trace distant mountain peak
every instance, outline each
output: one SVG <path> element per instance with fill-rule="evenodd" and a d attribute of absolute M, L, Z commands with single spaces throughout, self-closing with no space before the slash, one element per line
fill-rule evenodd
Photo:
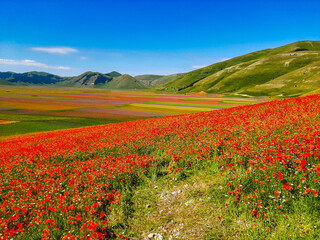
<path fill-rule="evenodd" d="M 106 84 L 106 88 L 117 89 L 145 89 L 146 87 L 145 85 L 135 78 L 128 74 L 123 74 L 123 75 L 113 78 L 112 81 L 111 81 Z"/>
<path fill-rule="evenodd" d="M 112 71 L 112 72 L 105 74 L 112 77 L 118 77 L 122 75 L 120 73 L 116 71 Z"/>

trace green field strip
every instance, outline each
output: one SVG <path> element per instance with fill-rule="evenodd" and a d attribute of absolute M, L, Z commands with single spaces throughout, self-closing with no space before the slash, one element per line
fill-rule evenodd
<path fill-rule="evenodd" d="M 74 117 L 60 117 L 40 115 L 34 115 L 4 114 L 0 114 L 0 119 L 3 120 L 17 121 L 17 122 L 6 124 L 0 124 L 0 137 L 12 136 L 13 135 L 30 133 L 46 131 L 60 130 L 62 129 L 77 128 L 87 126 L 101 125 L 120 122 L 122 121 L 111 119 L 105 119 Z"/>
<path fill-rule="evenodd" d="M 218 105 L 204 104 L 197 104 L 187 103 L 171 102 L 165 102 L 151 101 L 147 101 L 149 102 L 145 102 L 145 104 L 149 104 L 164 105 L 182 106 L 198 107 L 215 108 L 224 108 L 226 107 Z"/>

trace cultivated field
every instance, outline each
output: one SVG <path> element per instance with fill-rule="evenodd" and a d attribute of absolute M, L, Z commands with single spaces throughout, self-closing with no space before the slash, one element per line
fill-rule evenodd
<path fill-rule="evenodd" d="M 49 131 L 54 130 L 112 123 L 181 114 L 212 110 L 262 102 L 268 100 L 263 98 L 229 98 L 222 95 L 184 95 L 160 94 L 148 92 L 124 91 L 112 91 L 97 89 L 61 88 L 41 87 L 27 86 L 23 87 L 11 86 L 3 86 L 0 90 L 0 137 L 33 132 Z"/>
<path fill-rule="evenodd" d="M 100 239 L 121 238 L 140 239 L 145 237 L 171 239 L 320 239 L 319 193 L 320 189 L 320 124 L 319 119 L 320 95 L 310 96 L 205 112 L 137 121 L 33 134 L 6 139 L 0 142 L 0 236 L 4 239 Z"/>

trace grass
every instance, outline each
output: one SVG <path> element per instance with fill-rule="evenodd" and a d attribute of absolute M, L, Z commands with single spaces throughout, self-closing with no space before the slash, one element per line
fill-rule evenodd
<path fill-rule="evenodd" d="M 221 228 L 221 220 L 216 216 L 220 216 L 224 208 L 216 205 L 211 199 L 210 189 L 220 185 L 222 180 L 217 173 L 212 171 L 207 171 L 201 170 L 189 172 L 190 176 L 181 181 L 175 181 L 170 185 L 161 178 L 154 181 L 149 181 L 139 187 L 133 199 L 136 202 L 135 207 L 135 211 L 132 217 L 128 222 L 129 226 L 128 233 L 132 231 L 131 236 L 136 237 L 146 237 L 151 233 L 161 233 L 165 239 L 172 237 L 178 237 L 184 239 L 200 239 L 201 236 L 211 233 L 213 229 Z M 225 231 L 228 231 L 225 225 Z"/>
<path fill-rule="evenodd" d="M 113 213 L 123 224 L 118 224 L 118 227 L 114 229 L 117 235 L 123 234 L 131 239 L 136 239 L 147 238 L 151 233 L 160 234 L 165 239 L 276 239 L 317 239 L 320 237 L 317 230 L 320 226 L 320 221 L 317 214 L 309 212 L 301 199 L 296 204 L 293 211 L 287 214 L 285 219 L 280 215 L 275 215 L 273 221 L 273 227 L 272 231 L 269 229 L 270 225 L 266 226 L 263 221 L 250 217 L 251 213 L 246 213 L 245 209 L 234 207 L 236 206 L 228 207 L 229 202 L 226 193 L 227 188 L 226 184 L 229 180 L 228 175 L 220 176 L 219 165 L 214 161 L 209 163 L 200 161 L 193 169 L 185 170 L 178 174 L 168 174 L 167 170 L 171 165 L 167 163 L 158 168 L 160 175 L 149 174 L 145 175 L 145 179 L 135 188 L 131 189 L 124 194 L 124 199 L 130 198 L 134 205 L 122 216 L 120 212 L 124 209 L 119 209 Z"/>

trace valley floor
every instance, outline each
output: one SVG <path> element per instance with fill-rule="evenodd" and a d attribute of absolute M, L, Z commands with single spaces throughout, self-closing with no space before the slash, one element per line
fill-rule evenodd
<path fill-rule="evenodd" d="M 11 121 L 10 125 L 0 125 L 0 137 L 36 132 L 48 131 L 94 125 L 100 125 L 119 122 L 137 120 L 157 117 L 207 111 L 257 103 L 267 101 L 267 98 L 254 98 L 232 97 L 221 95 L 205 95 L 207 94 L 183 95 L 165 94 L 140 91 L 110 91 L 101 89 L 79 88 L 62 88 L 27 86 L 3 86 L 0 90 L 0 121 Z"/>

